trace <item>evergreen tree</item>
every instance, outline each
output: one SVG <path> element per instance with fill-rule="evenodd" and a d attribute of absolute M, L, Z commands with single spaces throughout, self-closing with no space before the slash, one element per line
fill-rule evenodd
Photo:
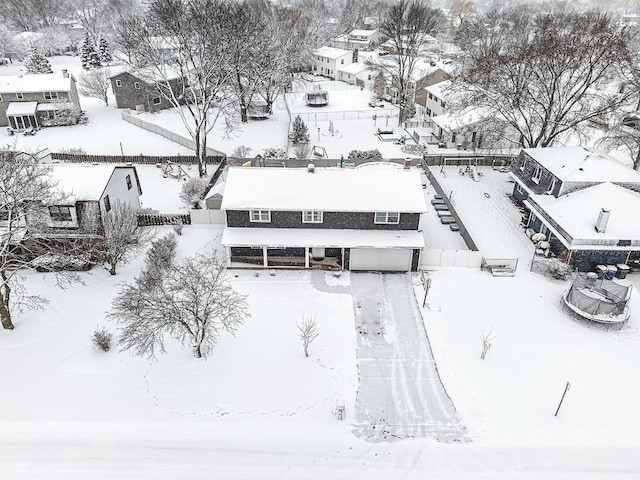
<path fill-rule="evenodd" d="M 100 56 L 96 50 L 95 45 L 88 33 L 85 36 L 81 49 L 81 64 L 83 69 L 88 70 L 92 68 L 96 68 L 101 66 Z"/>
<path fill-rule="evenodd" d="M 309 137 L 308 128 L 299 115 L 297 115 L 293 122 L 292 129 L 291 138 L 293 145 L 297 145 L 304 144 L 309 142 Z"/>
<path fill-rule="evenodd" d="M 106 65 L 110 64 L 113 59 L 108 42 L 104 38 L 100 38 L 98 48 L 98 52 L 100 61 L 102 65 Z"/>
<path fill-rule="evenodd" d="M 28 73 L 52 73 L 52 69 L 50 64 L 46 57 L 40 53 L 36 45 L 32 43 L 31 47 L 31 51 L 29 55 L 25 61 L 25 68 Z"/>

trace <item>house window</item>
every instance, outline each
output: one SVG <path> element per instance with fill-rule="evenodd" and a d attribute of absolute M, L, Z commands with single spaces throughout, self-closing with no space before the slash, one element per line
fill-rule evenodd
<path fill-rule="evenodd" d="M 254 210 L 250 210 L 250 222 L 262 222 L 267 223 L 271 221 L 270 210 L 262 209 L 258 209 Z"/>
<path fill-rule="evenodd" d="M 446 105 L 446 103 L 445 102 L 441 102 L 442 108 L 444 109 Z"/>
<path fill-rule="evenodd" d="M 377 224 L 399 224 L 399 216 L 400 216 L 399 212 L 375 212 L 375 216 L 374 223 Z"/>
<path fill-rule="evenodd" d="M 9 219 L 9 210 L 4 208 L 0 208 L 0 222 L 7 222 Z"/>
<path fill-rule="evenodd" d="M 58 99 L 58 92 L 43 92 L 44 98 L 45 100 L 49 100 Z"/>
<path fill-rule="evenodd" d="M 554 189 L 556 185 L 556 178 L 554 177 L 552 177 L 552 179 L 551 183 L 549 187 L 545 193 L 548 194 L 552 194 Z"/>
<path fill-rule="evenodd" d="M 16 93 L 16 96 L 17 100 L 23 100 L 23 94 L 21 93 Z"/>
<path fill-rule="evenodd" d="M 302 222 L 305 223 L 323 223 L 323 212 L 321 211 L 303 211 L 302 214 Z"/>
<path fill-rule="evenodd" d="M 127 189 L 130 190 L 131 190 L 132 186 L 131 176 L 129 175 L 127 175 L 126 178 Z"/>
<path fill-rule="evenodd" d="M 516 183 L 515 187 L 515 191 L 519 193 L 520 194 L 524 194 L 524 190 L 520 184 Z"/>
<path fill-rule="evenodd" d="M 340 63 L 343 64 L 344 64 L 344 59 L 341 59 Z"/>
<path fill-rule="evenodd" d="M 540 166 L 536 166 L 535 171 L 532 177 L 532 181 L 537 184 L 539 183 L 541 178 L 542 172 L 542 170 Z"/>
<path fill-rule="evenodd" d="M 451 136 L 451 142 L 454 143 L 456 142 L 456 136 L 457 136 L 456 132 L 453 132 Z"/>
<path fill-rule="evenodd" d="M 116 87 L 121 87 L 122 85 L 122 84 L 121 80 L 116 80 L 115 83 Z"/>
<path fill-rule="evenodd" d="M 161 98 L 159 97 L 154 97 L 153 100 L 153 104 L 155 105 L 159 105 L 161 102 Z"/>
<path fill-rule="evenodd" d="M 104 203 L 104 207 L 106 212 L 109 212 L 111 209 L 110 199 L 108 195 L 106 195 L 103 200 Z"/>
<path fill-rule="evenodd" d="M 519 167 L 520 170 L 523 171 L 525 170 L 526 163 L 526 159 L 523 159 L 523 160 Z"/>
<path fill-rule="evenodd" d="M 67 206 L 50 206 L 49 211 L 52 222 L 70 222 L 74 220 L 71 213 L 71 208 Z"/>
<path fill-rule="evenodd" d="M 134 82 L 134 89 L 140 89 L 140 83 L 138 82 Z"/>
<path fill-rule="evenodd" d="M 2 102 L 3 101 L 2 96 L 1 94 L 0 96 L 0 102 Z"/>

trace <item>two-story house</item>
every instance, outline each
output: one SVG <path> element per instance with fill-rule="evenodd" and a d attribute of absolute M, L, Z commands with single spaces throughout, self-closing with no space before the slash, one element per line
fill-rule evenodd
<path fill-rule="evenodd" d="M 155 112 L 174 106 L 162 92 L 168 93 L 170 89 L 181 103 L 186 102 L 188 92 L 184 91 L 186 82 L 181 73 L 172 67 L 167 66 L 156 69 L 129 69 L 114 75 L 110 77 L 113 92 L 115 96 L 117 108 L 125 108 L 148 112 Z"/>
<path fill-rule="evenodd" d="M 355 49 L 370 50 L 381 40 L 382 36 L 376 29 L 355 29 L 346 34 L 340 35 L 334 39 L 334 46 L 340 48 L 355 50 Z"/>
<path fill-rule="evenodd" d="M 582 271 L 588 271 L 600 264 L 623 264 L 640 260 L 640 225 L 636 212 L 640 211 L 640 173 L 624 165 L 608 155 L 582 147 L 524 148 L 513 162 L 511 176 L 514 181 L 513 198 L 526 209 L 525 226 L 546 236 L 550 244 L 551 253 L 562 258 Z"/>
<path fill-rule="evenodd" d="M 421 251 L 424 247 L 424 236 L 418 228 L 421 215 L 427 210 L 418 170 L 405 169 L 397 165 L 377 165 L 364 165 L 354 169 L 326 168 L 230 168 L 226 179 L 221 208 L 227 218 L 222 240 L 231 266 L 258 265 L 265 267 L 330 268 L 360 271 L 414 271 L 418 268 Z"/>
<path fill-rule="evenodd" d="M 451 80 L 445 80 L 439 82 L 426 85 L 418 89 L 415 94 L 416 112 L 420 117 L 434 117 L 443 114 L 449 99 L 451 84 Z"/>
<path fill-rule="evenodd" d="M 52 120 L 59 112 L 71 110 L 80 111 L 81 107 L 77 90 L 75 78 L 64 69 L 60 74 L 42 74 L 4 75 L 0 76 L 0 126 L 8 126 L 12 129 L 20 131 L 29 128 L 38 128 L 47 125 L 47 120 Z"/>
<path fill-rule="evenodd" d="M 317 49 L 313 52 L 313 56 L 311 60 L 311 70 L 314 74 L 330 78 L 334 80 L 338 80 L 338 68 L 353 63 L 353 51 L 337 48 L 324 46 Z"/>
<path fill-rule="evenodd" d="M 56 189 L 60 192 L 59 199 L 50 205 L 33 205 L 28 209 L 26 217 L 27 228 L 30 224 L 39 225 L 39 234 L 49 239 L 64 238 L 99 238 L 103 233 L 103 219 L 117 202 L 129 203 L 136 210 L 140 208 L 140 196 L 142 192 L 136 166 L 128 165 L 57 164 L 52 166 L 52 178 L 56 185 Z"/>

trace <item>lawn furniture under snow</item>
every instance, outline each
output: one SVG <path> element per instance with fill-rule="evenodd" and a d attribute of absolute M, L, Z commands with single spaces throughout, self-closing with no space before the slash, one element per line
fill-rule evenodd
<path fill-rule="evenodd" d="M 626 323 L 630 316 L 629 302 L 632 290 L 632 285 L 625 281 L 617 279 L 609 280 L 605 278 L 598 279 L 596 273 L 590 272 L 585 274 L 578 274 L 563 296 L 564 305 L 581 318 L 605 325 L 615 325 L 620 327 Z"/>

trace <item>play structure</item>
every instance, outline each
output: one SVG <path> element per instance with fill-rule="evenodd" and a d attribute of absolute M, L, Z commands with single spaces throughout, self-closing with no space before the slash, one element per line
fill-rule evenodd
<path fill-rule="evenodd" d="M 323 147 L 314 145 L 312 148 L 312 156 L 315 158 L 328 158 L 328 155 L 325 148 Z"/>
<path fill-rule="evenodd" d="M 329 104 L 328 97 L 328 92 L 324 90 L 319 89 L 315 90 L 305 93 L 305 99 L 306 105 L 311 106 L 325 106 Z"/>
<path fill-rule="evenodd" d="M 626 282 L 614 279 L 600 278 L 596 273 L 590 272 L 588 273 L 579 273 L 574 279 L 572 284 L 563 296 L 564 305 L 573 313 L 583 319 L 601 324 L 621 327 L 630 317 L 629 302 L 632 290 L 632 286 Z"/>
<path fill-rule="evenodd" d="M 162 174 L 164 178 L 170 177 L 179 180 L 186 180 L 191 177 L 184 169 L 181 165 L 170 161 L 167 161 L 161 164 Z"/>

